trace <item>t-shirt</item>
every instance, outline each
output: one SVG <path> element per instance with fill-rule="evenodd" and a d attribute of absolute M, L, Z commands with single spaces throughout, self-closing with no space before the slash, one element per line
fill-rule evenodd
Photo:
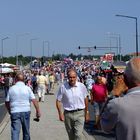
<path fill-rule="evenodd" d="M 107 89 L 106 85 L 102 84 L 94 84 L 92 88 L 92 92 L 93 96 L 95 102 L 104 102 L 106 97 L 107 97 L 106 92 L 107 94 Z"/>
<path fill-rule="evenodd" d="M 22 82 L 17 82 L 16 84 L 9 89 L 6 99 L 7 102 L 10 102 L 10 105 L 11 113 L 22 112 L 26 112 L 30 111 L 30 101 L 33 99 L 35 99 L 35 97 L 31 89 Z"/>

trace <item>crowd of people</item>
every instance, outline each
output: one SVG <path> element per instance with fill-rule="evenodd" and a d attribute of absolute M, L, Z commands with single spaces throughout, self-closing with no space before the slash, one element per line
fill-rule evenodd
<path fill-rule="evenodd" d="M 14 127 L 14 123 L 18 123 L 19 122 L 14 122 L 12 118 L 18 114 L 19 116 L 24 118 L 27 111 L 30 115 L 30 107 L 29 109 L 30 100 L 33 102 L 36 109 L 36 115 L 38 119 L 41 115 L 38 103 L 39 102 L 44 102 L 45 98 L 45 94 L 51 94 L 51 90 L 55 88 L 55 84 L 60 87 L 56 96 L 56 106 L 58 111 L 58 115 L 60 120 L 65 122 L 65 126 L 70 140 L 82 140 L 82 133 L 84 125 L 84 122 L 90 122 L 89 113 L 90 115 L 88 104 L 90 103 L 94 108 L 95 119 L 94 128 L 103 130 L 109 132 L 115 129 L 117 140 L 136 140 L 140 139 L 139 133 L 140 119 L 138 118 L 139 114 L 139 104 L 138 99 L 140 92 L 139 88 L 140 82 L 139 74 L 140 72 L 140 58 L 133 58 L 127 65 L 126 69 L 122 74 L 116 70 L 109 69 L 108 71 L 101 69 L 99 61 L 87 61 L 75 62 L 71 61 L 70 63 L 63 62 L 56 62 L 51 65 L 45 66 L 39 69 L 25 70 L 15 76 L 10 75 L 10 74 L 0 78 L 0 84 L 4 87 L 5 91 L 6 102 L 6 106 L 8 110 L 11 115 L 11 120 L 13 123 L 12 128 Z M 18 140 L 19 134 L 19 128 L 18 126 L 16 132 L 12 129 L 12 140 Z M 29 123 L 28 121 L 28 126 L 23 128 L 24 133 L 28 138 L 25 138 L 25 140 L 29 139 Z M 22 101 L 19 99 L 20 95 L 23 102 L 22 107 L 17 102 Z M 31 93 L 27 98 L 23 97 L 26 92 Z M 38 95 L 38 102 L 35 99 L 34 93 Z M 28 102 L 27 106 L 24 109 L 24 104 Z M 23 113 L 19 113 L 19 110 Z M 16 104 L 18 106 L 16 109 Z M 22 108 L 22 111 L 19 109 Z"/>

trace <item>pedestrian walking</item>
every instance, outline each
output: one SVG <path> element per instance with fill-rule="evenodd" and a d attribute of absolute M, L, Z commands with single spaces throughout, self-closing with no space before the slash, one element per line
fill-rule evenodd
<path fill-rule="evenodd" d="M 43 71 L 41 71 L 39 76 L 37 77 L 38 91 L 37 90 L 39 98 L 39 102 L 42 102 L 40 101 L 44 102 L 44 96 L 46 92 L 46 87 L 48 83 L 47 82 L 47 78 L 42 74 L 44 74 Z"/>
<path fill-rule="evenodd" d="M 33 73 L 33 76 L 31 77 L 32 89 L 33 87 L 33 92 L 35 95 L 37 88 L 37 80 L 36 73 Z"/>
<path fill-rule="evenodd" d="M 91 96 L 91 105 L 92 103 L 94 107 L 95 117 L 95 125 L 93 125 L 97 128 L 99 127 L 98 124 L 99 120 L 99 116 L 101 109 L 102 108 L 104 104 L 106 99 L 107 99 L 108 93 L 106 85 L 102 82 L 102 78 L 101 76 L 97 76 L 96 82 L 95 83 L 92 87 Z"/>
<path fill-rule="evenodd" d="M 88 101 L 87 94 L 87 90 L 84 84 L 77 81 L 77 75 L 75 70 L 69 70 L 67 75 L 68 77 L 68 81 L 63 84 L 60 88 L 57 95 L 56 104 L 59 116 L 60 121 L 64 121 L 65 125 L 69 138 L 69 140 L 82 140 L 83 137 L 83 133 L 82 135 L 84 125 L 84 121 L 88 122 L 89 120 Z M 63 113 L 61 103 L 63 104 L 64 111 L 64 115 Z"/>
<path fill-rule="evenodd" d="M 49 76 L 50 89 L 50 90 L 54 89 L 54 87 L 55 77 L 53 72 L 51 72 Z"/>
<path fill-rule="evenodd" d="M 36 110 L 36 117 L 38 118 L 41 116 L 39 106 L 37 100 L 36 100 L 34 95 L 30 87 L 26 86 L 24 82 L 24 75 L 20 73 L 16 75 L 16 84 L 11 87 L 10 88 L 7 95 L 5 103 L 7 109 L 10 115 L 11 121 L 11 140 L 19 140 L 20 130 L 22 124 L 23 138 L 23 140 L 30 140 L 30 129 L 29 131 L 30 125 L 30 113 L 31 108 L 30 104 L 31 100 Z"/>
<path fill-rule="evenodd" d="M 9 75 L 7 74 L 5 74 L 4 79 L 4 86 L 5 96 L 6 98 L 9 88 L 10 84 L 9 83 Z"/>

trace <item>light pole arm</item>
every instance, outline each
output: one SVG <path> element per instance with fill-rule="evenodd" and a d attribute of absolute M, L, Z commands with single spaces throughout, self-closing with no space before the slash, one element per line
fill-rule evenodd
<path fill-rule="evenodd" d="M 137 17 L 130 16 L 124 15 L 117 15 L 115 16 L 128 18 L 135 19 L 136 25 L 136 56 L 138 56 L 138 30 L 137 21 Z"/>
<path fill-rule="evenodd" d="M 137 19 L 137 17 L 130 16 L 122 15 L 117 14 L 116 16 L 129 18 Z"/>
<path fill-rule="evenodd" d="M 115 16 L 128 18 L 135 19 L 136 23 L 136 56 L 140 55 L 139 54 L 138 51 L 139 53 L 138 46 L 138 28 L 137 21 L 137 17 L 128 16 L 124 15 L 117 15 Z"/>

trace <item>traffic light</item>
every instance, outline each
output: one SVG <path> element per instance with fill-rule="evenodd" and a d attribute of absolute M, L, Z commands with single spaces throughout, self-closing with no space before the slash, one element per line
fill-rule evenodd
<path fill-rule="evenodd" d="M 79 45 L 78 49 L 82 48 L 80 47 Z"/>
<path fill-rule="evenodd" d="M 96 46 L 94 46 L 94 49 L 96 49 Z"/>

